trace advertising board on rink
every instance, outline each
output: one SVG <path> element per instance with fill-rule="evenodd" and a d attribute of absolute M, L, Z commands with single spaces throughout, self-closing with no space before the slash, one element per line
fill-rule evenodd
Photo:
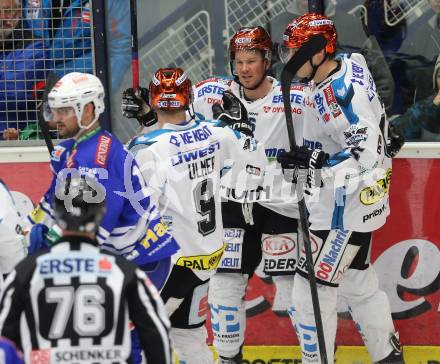
<path fill-rule="evenodd" d="M 418 346 L 418 353 L 413 357 L 422 360 L 412 362 L 436 364 L 440 362 L 440 352 L 435 352 L 440 346 L 440 251 L 440 190 L 437 185 L 440 180 L 440 159 L 418 158 L 414 159 L 395 159 L 393 163 L 393 174 L 390 199 L 391 213 L 385 226 L 376 232 L 373 238 L 372 261 L 379 276 L 380 284 L 388 296 L 396 326 L 400 334 L 401 341 L 404 346 Z M 248 321 L 245 345 L 299 345 L 288 317 L 279 317 L 270 310 L 276 288 L 272 282 L 253 276 L 246 296 Z M 49 185 L 51 177 L 48 162 L 34 163 L 0 163 L 0 178 L 13 190 L 23 192 L 36 204 Z M 342 312 L 338 324 L 337 344 L 341 346 L 358 346 L 363 345 L 352 321 L 348 318 L 346 312 Z M 246 363 L 277 363 L 275 356 L 267 362 L 251 353 L 253 359 L 246 358 Z M 427 346 L 424 354 L 423 346 Z"/>

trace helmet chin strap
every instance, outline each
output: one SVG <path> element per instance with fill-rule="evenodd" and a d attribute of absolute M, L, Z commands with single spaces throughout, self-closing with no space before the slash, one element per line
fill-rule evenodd
<path fill-rule="evenodd" d="M 318 69 L 325 61 L 328 57 L 328 54 L 325 52 L 324 58 L 322 60 L 318 65 L 314 65 L 312 62 L 312 58 L 309 58 L 309 62 L 312 68 L 312 71 L 309 77 L 304 78 L 305 81 L 308 82 L 312 81 L 314 78 Z"/>
<path fill-rule="evenodd" d="M 96 115 L 96 111 L 94 114 L 95 115 L 93 120 L 90 124 L 86 125 L 83 125 L 81 121 L 83 112 L 84 112 L 84 108 L 82 111 L 81 109 L 81 117 L 78 117 L 78 114 L 77 117 L 77 124 L 79 128 L 78 132 L 77 132 L 73 138 L 76 139 L 80 137 L 83 133 L 89 130 L 95 125 L 99 118 L 99 115 Z"/>

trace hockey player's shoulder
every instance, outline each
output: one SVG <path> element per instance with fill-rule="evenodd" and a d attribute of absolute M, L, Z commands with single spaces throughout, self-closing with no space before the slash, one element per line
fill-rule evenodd
<path fill-rule="evenodd" d="M 193 95 L 197 98 L 202 97 L 206 95 L 223 95 L 223 92 L 231 86 L 233 79 L 226 77 L 213 77 L 208 79 L 207 79 L 200 82 L 195 85 L 195 95 Z"/>
<path fill-rule="evenodd" d="M 127 152 L 124 147 L 120 140 L 108 131 L 103 131 L 97 134 L 97 138 L 95 142 L 91 144 L 91 148 L 95 150 L 88 151 L 84 150 L 84 153 L 88 153 L 87 154 L 86 158 L 93 158 L 93 163 L 100 167 L 106 168 L 110 160 L 116 159 L 118 156 L 124 158 L 125 158 Z"/>
<path fill-rule="evenodd" d="M 363 67 L 367 67 L 367 64 L 365 59 L 363 55 L 359 53 L 352 53 L 350 54 L 344 54 L 344 58 L 348 61 L 351 61 L 353 64 L 353 62 Z"/>
<path fill-rule="evenodd" d="M 66 151 L 70 151 L 73 146 L 75 142 L 74 139 L 67 139 L 54 146 L 54 148 L 51 153 L 51 162 L 59 162 L 62 160 L 66 153 Z"/>
<path fill-rule="evenodd" d="M 220 84 L 226 86 L 230 86 L 233 80 L 233 78 L 232 77 L 222 76 L 215 76 L 201 81 L 194 86 L 197 88 L 198 88 L 208 84 Z"/>
<path fill-rule="evenodd" d="M 160 140 L 162 136 L 170 132 L 170 130 L 166 129 L 156 129 L 158 130 L 151 131 L 147 133 L 134 137 L 130 142 L 128 148 L 130 151 L 137 146 L 142 145 L 146 147 L 150 146 Z"/>

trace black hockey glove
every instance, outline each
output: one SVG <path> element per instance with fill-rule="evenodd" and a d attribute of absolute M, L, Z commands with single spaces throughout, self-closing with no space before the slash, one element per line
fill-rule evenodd
<path fill-rule="evenodd" d="M 152 125 L 157 122 L 156 116 L 154 112 L 150 107 L 148 103 L 149 95 L 148 89 L 146 88 L 139 87 L 137 94 L 135 94 L 133 88 L 129 88 L 123 91 L 121 106 L 121 110 L 124 117 L 131 118 L 136 118 L 139 123 L 147 127 Z"/>
<path fill-rule="evenodd" d="M 313 171 L 321 169 L 327 159 L 328 159 L 329 155 L 321 150 L 317 149 L 311 150 L 304 146 L 300 147 L 296 147 L 289 152 L 281 152 L 277 157 L 277 161 L 281 164 L 283 171 L 286 180 L 293 183 L 297 183 L 298 174 L 299 170 L 304 169 L 308 170 L 307 175 L 307 186 L 316 185 L 311 179 L 317 175 Z"/>
<path fill-rule="evenodd" d="M 405 141 L 404 136 L 398 133 L 398 132 L 395 127 L 391 124 L 389 124 L 388 133 L 387 147 L 387 151 L 390 157 L 395 157 L 398 153 L 402 147 Z"/>
<path fill-rule="evenodd" d="M 241 101 L 234 95 L 229 91 L 225 91 L 222 99 L 223 105 L 216 103 L 212 105 L 213 118 L 216 119 L 221 120 L 225 125 L 246 135 L 253 137 L 253 128 L 248 118 L 247 110 Z"/>

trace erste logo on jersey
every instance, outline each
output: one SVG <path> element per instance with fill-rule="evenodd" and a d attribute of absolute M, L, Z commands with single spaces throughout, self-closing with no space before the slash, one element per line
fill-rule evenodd
<path fill-rule="evenodd" d="M 280 106 L 276 105 L 265 105 L 262 110 L 266 113 L 284 113 L 285 110 L 284 105 Z M 303 95 L 294 93 L 290 93 L 290 100 L 291 104 L 303 105 L 304 98 Z M 278 95 L 274 95 L 271 102 L 273 104 L 283 104 L 284 100 L 283 101 L 283 96 L 284 95 L 280 94 Z M 299 107 L 295 107 L 293 105 L 291 109 L 293 114 L 298 114 L 298 115 L 302 114 L 302 109 Z"/>
<path fill-rule="evenodd" d="M 321 94 L 317 93 L 314 98 L 315 104 L 318 111 L 325 123 L 329 122 L 330 118 L 330 116 L 328 112 L 326 112 L 326 110 L 324 102 L 324 98 Z"/>
<path fill-rule="evenodd" d="M 89 274 L 108 275 L 111 271 L 114 264 L 114 257 L 110 256 L 101 256 L 94 254 L 89 254 L 73 252 L 69 252 L 68 254 L 49 254 L 41 256 L 37 260 L 37 269 L 40 275 L 46 278 L 54 278 L 59 275 L 78 276 L 76 275 Z"/>
<path fill-rule="evenodd" d="M 218 85 L 207 84 L 207 85 L 197 90 L 197 97 L 199 97 L 199 98 L 209 94 L 219 95 L 223 95 L 225 88 Z"/>

